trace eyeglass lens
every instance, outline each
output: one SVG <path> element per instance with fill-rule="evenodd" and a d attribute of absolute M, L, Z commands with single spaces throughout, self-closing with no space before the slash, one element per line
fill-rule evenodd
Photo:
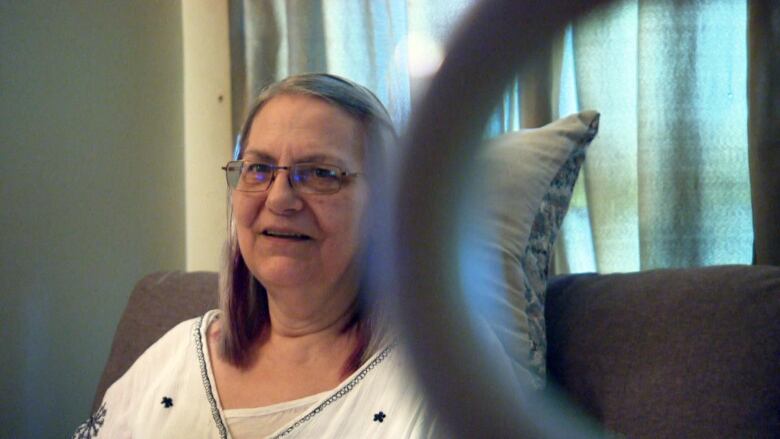
<path fill-rule="evenodd" d="M 338 167 L 319 164 L 299 164 L 293 165 L 288 168 L 261 163 L 245 163 L 238 161 L 229 163 L 226 167 L 227 180 L 230 187 L 240 191 L 257 192 L 268 190 L 275 174 L 281 170 L 287 170 L 289 174 L 288 180 L 294 189 L 306 193 L 332 193 L 340 190 L 343 173 Z"/>

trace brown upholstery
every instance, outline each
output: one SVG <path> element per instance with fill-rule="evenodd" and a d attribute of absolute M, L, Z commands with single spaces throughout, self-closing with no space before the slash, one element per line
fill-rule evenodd
<path fill-rule="evenodd" d="M 548 338 L 548 365 L 551 381 L 560 383 L 573 399 L 610 430 L 638 438 L 684 437 L 689 438 L 771 438 L 780 430 L 780 267 L 756 266 L 723 266 L 696 269 L 660 270 L 630 274 L 561 276 L 550 283 L 546 307 Z M 96 395 L 96 406 L 108 385 L 119 377 L 143 350 L 178 322 L 216 307 L 217 274 L 172 272 L 151 274 L 138 283 L 117 329 L 111 354 Z"/>
<path fill-rule="evenodd" d="M 549 349 L 548 358 L 550 372 L 572 396 L 608 428 L 632 437 L 741 438 L 775 437 L 780 430 L 780 267 L 756 266 L 725 266 L 682 270 L 661 270 L 628 274 L 575 276 L 559 279 L 550 284 L 546 310 Z"/>

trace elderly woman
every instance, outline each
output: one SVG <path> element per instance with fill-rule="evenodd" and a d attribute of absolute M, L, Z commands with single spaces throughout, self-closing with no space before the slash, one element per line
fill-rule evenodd
<path fill-rule="evenodd" d="M 246 118 L 237 147 L 236 158 L 224 167 L 230 189 L 231 213 L 226 269 L 222 277 L 220 308 L 194 320 L 181 323 L 148 349 L 122 378 L 108 390 L 99 411 L 78 429 L 74 437 L 141 437 L 236 438 L 287 437 L 315 438 L 434 437 L 444 435 L 418 392 L 405 355 L 361 295 L 365 244 L 370 235 L 367 218 L 375 181 L 383 151 L 395 137 L 387 112 L 371 91 L 348 80 L 324 73 L 289 77 L 264 89 Z"/>

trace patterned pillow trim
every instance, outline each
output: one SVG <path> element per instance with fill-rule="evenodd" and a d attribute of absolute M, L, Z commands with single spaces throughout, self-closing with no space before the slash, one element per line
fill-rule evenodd
<path fill-rule="evenodd" d="M 529 369 L 540 378 L 545 377 L 546 372 L 545 361 L 547 345 L 545 331 L 544 306 L 545 293 L 552 248 L 559 230 L 569 206 L 575 184 L 586 155 L 587 148 L 598 130 L 598 115 L 590 122 L 588 130 L 579 144 L 564 163 L 553 179 L 536 215 L 529 234 L 528 244 L 520 261 L 524 274 L 524 295 L 527 300 L 526 316 L 528 316 L 529 334 L 531 341 L 528 362 Z"/>

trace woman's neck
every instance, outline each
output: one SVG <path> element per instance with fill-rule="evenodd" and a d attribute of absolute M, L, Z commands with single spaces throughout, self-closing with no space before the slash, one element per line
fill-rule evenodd
<path fill-rule="evenodd" d="M 258 344 L 259 354 L 282 356 L 285 360 L 300 364 L 305 363 L 312 358 L 332 355 L 337 352 L 349 352 L 354 346 L 355 340 L 354 333 L 349 327 L 353 322 L 357 308 L 357 288 L 345 288 L 338 290 L 325 291 L 287 289 L 267 289 L 269 316 L 270 320 L 265 332 Z"/>
<path fill-rule="evenodd" d="M 291 316 L 277 310 L 269 299 L 270 321 L 263 336 L 257 341 L 255 358 L 265 367 L 302 371 L 315 369 L 321 373 L 333 374 L 332 378 L 340 380 L 343 368 L 355 348 L 357 341 L 356 332 L 350 327 L 355 315 L 355 307 L 354 302 L 337 314 L 316 313 L 308 319 L 301 319 L 299 315 Z"/>
<path fill-rule="evenodd" d="M 316 334 L 337 334 L 350 322 L 356 310 L 357 296 L 357 287 L 330 289 L 330 291 L 321 291 L 315 288 L 302 288 L 266 289 L 268 304 L 270 329 L 277 335 L 293 338 Z"/>
<path fill-rule="evenodd" d="M 298 314 L 290 315 L 280 312 L 276 304 L 269 299 L 269 310 L 271 320 L 264 333 L 255 343 L 251 363 L 246 367 L 239 367 L 212 356 L 216 384 L 224 408 L 260 407 L 291 400 L 333 389 L 345 378 L 345 365 L 359 343 L 355 326 L 351 324 L 355 316 L 354 300 L 338 314 L 331 314 L 331 318 L 323 318 L 327 313 L 318 313 L 315 319 L 302 320 Z"/>

